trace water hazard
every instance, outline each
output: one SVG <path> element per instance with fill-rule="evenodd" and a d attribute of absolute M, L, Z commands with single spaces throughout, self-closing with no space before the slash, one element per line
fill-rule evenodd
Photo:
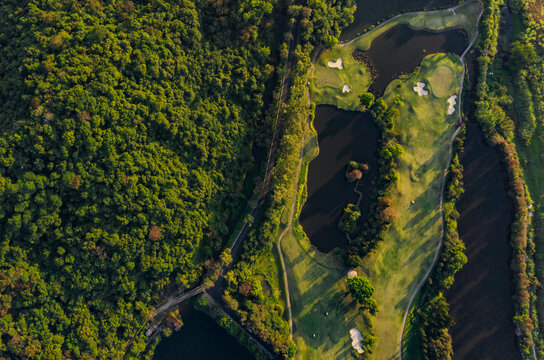
<path fill-rule="evenodd" d="M 514 209 L 512 200 L 507 195 L 507 175 L 500 163 L 499 155 L 491 148 L 484 143 L 483 135 L 476 125 L 469 123 L 467 129 L 467 138 L 463 157 L 465 193 L 456 205 L 460 215 L 458 225 L 459 233 L 466 246 L 467 263 L 457 274 L 453 285 L 446 294 L 451 309 L 450 314 L 454 317 L 456 324 L 452 330 L 454 360 L 521 359 L 516 342 L 514 325 L 512 321 L 514 313 L 512 297 L 514 293 L 513 281 L 510 268 L 511 250 L 509 244 L 510 230 Z"/>
<path fill-rule="evenodd" d="M 360 206 L 362 213 L 360 224 L 366 217 L 370 204 L 370 195 L 378 174 L 376 152 L 379 136 L 378 128 L 367 113 L 340 110 L 331 106 L 317 106 L 314 126 L 318 134 L 319 154 L 309 165 L 308 174 L 308 198 L 301 212 L 300 220 L 304 230 L 314 245 L 322 252 L 328 252 L 336 247 L 344 247 L 348 244 L 346 237 L 338 228 L 338 222 L 342 214 L 342 210 L 350 203 L 356 204 L 358 197 L 354 192 L 354 185 L 347 182 L 344 175 L 346 163 L 351 160 L 367 163 L 370 170 L 364 174 L 357 189 L 364 194 Z"/>
<path fill-rule="evenodd" d="M 342 33 L 340 37 L 341 41 L 351 40 L 370 26 L 376 24 L 381 21 L 388 19 L 398 14 L 418 10 L 443 8 L 450 7 L 458 4 L 460 1 L 450 0 L 382 0 L 378 1 L 374 0 L 358 0 L 353 23 L 346 28 Z"/>
<path fill-rule="evenodd" d="M 202 312 L 193 309 L 191 305 L 182 305 L 181 312 L 181 316 L 185 325 L 178 332 L 174 332 L 169 338 L 164 338 L 157 346 L 153 360 L 230 360 L 234 359 L 241 360 L 254 360 L 254 357 L 241 345 L 212 319 Z"/>
<path fill-rule="evenodd" d="M 369 62 L 374 74 L 374 80 L 370 91 L 377 95 L 381 96 L 390 82 L 401 75 L 413 72 L 420 64 L 425 56 L 436 53 L 450 53 L 461 55 L 468 45 L 466 32 L 462 30 L 451 30 L 438 33 L 420 30 L 414 30 L 406 25 L 398 25 L 377 37 L 372 43 L 370 48 L 366 51 L 355 51 L 355 58 L 359 57 L 366 59 L 365 62 Z"/>
<path fill-rule="evenodd" d="M 344 111 L 331 106 L 317 106 L 314 124 L 317 133 L 320 151 L 319 156 L 310 163 L 308 175 L 308 198 L 301 212 L 300 221 L 311 242 L 322 252 L 328 252 L 334 248 L 347 246 L 347 239 L 337 226 L 343 210 L 349 203 L 357 203 L 358 196 L 353 191 L 353 185 L 347 183 L 344 177 L 344 170 L 348 161 L 368 162 L 371 170 L 365 174 L 358 188 L 364 195 L 361 204 L 362 215 L 358 222 L 363 223 L 368 213 L 374 182 L 378 175 L 376 155 L 379 133 L 377 128 L 368 114 Z M 377 76 L 372 88 L 375 93 L 381 95 L 389 83 L 403 73 L 412 72 L 426 55 L 447 52 L 461 54 L 467 45 L 466 34 L 462 31 L 456 30 L 438 33 L 411 29 L 404 25 L 399 25 L 382 34 L 373 41 L 370 49 L 363 53 L 373 64 Z"/>

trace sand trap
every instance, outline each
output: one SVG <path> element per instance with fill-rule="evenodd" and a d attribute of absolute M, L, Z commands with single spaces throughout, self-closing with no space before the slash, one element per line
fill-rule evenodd
<path fill-rule="evenodd" d="M 342 91 L 343 93 L 347 93 L 351 91 L 351 89 L 349 85 L 348 84 L 344 84 Z"/>
<path fill-rule="evenodd" d="M 357 272 L 354 270 L 350 270 L 347 274 L 348 278 L 353 278 L 357 276 Z"/>
<path fill-rule="evenodd" d="M 416 84 L 418 85 L 413 87 L 414 91 L 418 93 L 419 96 L 427 95 L 430 93 L 426 90 L 424 90 L 424 88 L 426 85 L 425 83 L 419 82 Z"/>
<path fill-rule="evenodd" d="M 360 331 L 355 328 L 350 329 L 350 333 L 352 340 L 352 347 L 357 350 L 358 353 L 364 353 L 361 342 L 363 338 Z"/>
<path fill-rule="evenodd" d="M 343 62 L 341 58 L 339 58 L 335 61 L 328 61 L 327 66 L 333 68 L 343 69 Z"/>
<path fill-rule="evenodd" d="M 457 95 L 452 95 L 447 101 L 449 105 L 448 111 L 447 112 L 449 116 L 455 112 L 455 107 L 456 103 Z"/>

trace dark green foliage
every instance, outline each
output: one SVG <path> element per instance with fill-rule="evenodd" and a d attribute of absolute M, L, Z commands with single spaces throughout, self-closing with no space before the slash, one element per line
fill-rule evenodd
<path fill-rule="evenodd" d="M 530 287 L 536 285 L 531 264 L 532 249 L 528 246 L 527 239 L 531 224 L 528 208 L 530 201 L 524 182 L 524 178 L 513 137 L 513 124 L 508 121 L 501 123 L 500 119 L 505 119 L 504 113 L 514 114 L 516 121 L 516 134 L 522 145 L 527 145 L 534 141 L 542 141 L 542 126 L 544 98 L 544 64 L 541 59 L 542 47 L 541 25 L 531 22 L 527 15 L 529 2 L 522 0 L 511 0 L 512 7 L 521 18 L 526 29 L 519 41 L 511 44 L 510 54 L 501 54 L 495 60 L 500 16 L 499 9 L 502 2 L 495 0 L 487 0 L 483 23 L 485 31 L 481 33 L 479 68 L 476 90 L 479 100 L 476 104 L 476 118 L 481 125 L 489 142 L 499 150 L 504 159 L 510 182 L 510 193 L 514 200 L 516 211 L 512 227 L 511 244 L 513 252 L 511 265 L 514 275 L 515 290 L 514 303 L 517 314 L 513 321 L 519 326 L 521 333 L 518 337 L 522 355 L 526 358 L 532 357 L 533 335 L 534 326 L 530 311 L 531 294 Z M 513 94 L 513 99 L 506 94 Z"/>
<path fill-rule="evenodd" d="M 398 165 L 398 159 L 404 150 L 397 140 L 398 132 L 394 127 L 394 119 L 398 117 L 399 113 L 397 108 L 389 108 L 387 104 L 380 98 L 375 102 L 370 110 L 374 120 L 381 130 L 381 137 L 378 150 L 379 158 L 379 177 L 376 186 L 376 193 L 371 195 L 375 199 L 370 209 L 370 213 L 357 236 L 351 238 L 350 244 L 346 254 L 348 266 L 357 266 L 361 264 L 363 258 L 377 247 L 384 237 L 396 215 L 394 210 L 391 206 L 396 184 L 398 177 L 397 169 Z"/>
<path fill-rule="evenodd" d="M 324 45 L 328 47 L 332 47 L 337 43 L 342 29 L 349 25 L 353 20 L 353 14 L 355 11 L 355 0 L 336 0 L 332 1 L 316 0 L 303 0 L 294 5 L 290 6 L 289 10 L 291 17 L 300 19 L 300 35 L 303 41 L 308 41 L 317 46 Z"/>
<path fill-rule="evenodd" d="M 365 110 L 371 108 L 374 103 L 375 99 L 375 97 L 372 93 L 366 92 L 359 96 L 361 106 L 363 110 Z"/>
<path fill-rule="evenodd" d="M 351 295 L 364 309 L 368 309 L 371 314 L 374 315 L 378 312 L 378 306 L 376 300 L 372 298 L 375 290 L 370 281 L 364 277 L 360 276 L 355 276 L 355 277 L 347 279 L 348 288 Z"/>
<path fill-rule="evenodd" d="M 268 354 L 256 343 L 244 329 L 228 317 L 217 303 L 208 301 L 208 299 L 202 295 L 194 302 L 194 307 L 199 310 L 202 311 L 211 317 L 223 328 L 231 335 L 234 337 L 254 355 L 257 360 L 265 360 L 268 358 Z"/>
<path fill-rule="evenodd" d="M 142 330 L 162 292 L 170 285 L 188 286 L 198 280 L 202 272 L 195 251 L 200 247 L 205 258 L 217 254 L 227 230 L 226 221 L 243 199 L 241 180 L 252 166 L 252 141 L 270 125 L 262 122 L 263 95 L 269 62 L 272 1 L 204 2 L 157 0 L 145 1 L 78 1 L 4 0 L 0 6 L 0 96 L 3 105 L 0 120 L 0 299 L 1 357 L 48 359 L 103 359 L 138 358 L 147 341 Z"/>
<path fill-rule="evenodd" d="M 437 359 L 444 360 L 451 360 L 453 355 L 451 336 L 448 330 L 454 323 L 453 319 L 449 314 L 449 307 L 446 300 L 440 292 L 437 296 L 430 300 L 422 310 L 422 315 L 421 319 L 422 327 L 420 330 L 423 346 L 423 353 L 426 359 L 433 360 Z"/>
<path fill-rule="evenodd" d="M 251 329 L 257 336 L 270 345 L 274 352 L 286 359 L 290 359 L 294 356 L 296 349 L 296 345 L 289 337 L 289 325 L 282 317 L 284 309 L 280 304 L 279 299 L 274 296 L 266 297 L 263 292 L 260 279 L 247 262 L 244 261 L 237 264 L 235 268 L 227 274 L 226 278 L 228 285 L 223 298 L 225 302 L 230 309 L 237 312 L 243 325 Z"/>
<path fill-rule="evenodd" d="M 357 232 L 357 222 L 361 215 L 360 209 L 356 205 L 352 204 L 348 204 L 348 205 L 343 211 L 342 217 L 339 221 L 338 226 L 340 230 L 346 233 L 351 235 Z"/>

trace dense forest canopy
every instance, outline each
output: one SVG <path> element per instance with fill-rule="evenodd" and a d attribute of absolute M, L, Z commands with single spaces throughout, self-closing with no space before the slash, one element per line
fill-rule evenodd
<path fill-rule="evenodd" d="M 141 329 L 162 292 L 172 282 L 185 287 L 199 279 L 202 261 L 217 253 L 228 230 L 226 222 L 242 199 L 243 179 L 252 165 L 251 148 L 260 128 L 269 129 L 262 116 L 264 85 L 274 70 L 271 52 L 274 0 L 185 0 L 115 1 L 93 0 L 2 0 L 0 8 L 0 100 L 0 275 L 0 357 L 12 359 L 26 358 L 45 359 L 121 359 L 130 348 L 127 358 L 138 358 L 146 343 Z"/>

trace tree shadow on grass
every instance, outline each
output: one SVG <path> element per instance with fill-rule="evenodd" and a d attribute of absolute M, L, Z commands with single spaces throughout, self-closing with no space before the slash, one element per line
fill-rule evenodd
<path fill-rule="evenodd" d="M 357 307 L 356 302 L 348 295 L 347 291 L 343 291 L 334 285 L 343 279 L 338 274 L 330 273 L 320 280 L 316 279 L 314 284 L 306 291 L 301 293 L 298 287 L 294 287 L 292 291 L 293 298 L 299 301 L 296 307 L 292 308 L 296 311 L 294 315 L 297 323 L 297 334 L 309 346 L 315 349 L 320 348 L 323 352 L 327 352 L 345 338 L 346 343 L 343 347 L 349 344 L 349 329 L 355 326 L 350 326 L 358 323 L 358 317 L 361 316 L 357 311 L 353 312 Z M 334 356 L 337 358 L 347 353 L 343 350 L 338 354 Z M 296 316 L 306 310 L 304 315 L 300 317 Z"/>

